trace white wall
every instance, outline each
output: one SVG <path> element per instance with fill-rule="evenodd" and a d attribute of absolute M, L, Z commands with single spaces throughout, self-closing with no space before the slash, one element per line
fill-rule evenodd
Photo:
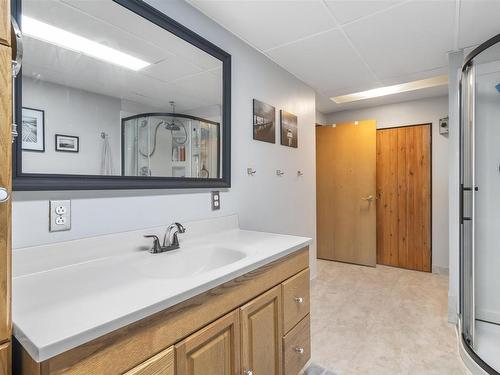
<path fill-rule="evenodd" d="M 336 112 L 326 115 L 327 124 L 347 122 L 358 120 L 373 119 L 377 120 L 377 128 L 386 128 L 406 125 L 432 123 L 432 246 L 433 250 L 432 257 L 433 272 L 447 273 L 449 261 L 448 254 L 448 145 L 448 138 L 439 134 L 439 119 L 448 116 L 448 98 L 444 96 L 381 106 L 357 110 Z"/>
<path fill-rule="evenodd" d="M 120 174 L 120 136 L 121 130 L 120 113 L 121 103 L 120 99 L 39 80 L 34 80 L 23 76 L 23 106 L 31 108 L 44 110 L 45 124 L 45 152 L 39 152 L 23 151 L 23 171 L 30 173 L 56 173 L 95 174 L 100 174 L 102 151 L 102 143 L 101 132 L 108 133 L 112 151 L 113 169 L 113 174 Z M 79 153 L 59 152 L 55 151 L 55 134 L 79 136 Z"/>
<path fill-rule="evenodd" d="M 232 55 L 232 187 L 221 194 L 222 209 L 213 213 L 210 209 L 210 194 L 208 190 L 156 191 L 101 191 L 79 192 L 15 192 L 13 205 L 13 244 L 15 248 L 78 238 L 107 233 L 167 224 L 173 221 L 184 221 L 238 213 L 243 228 L 301 235 L 315 238 L 315 94 L 312 89 L 231 34 L 183 1 L 149 0 L 151 4 L 228 52 Z M 299 123 L 299 149 L 293 149 L 252 140 L 252 98 L 258 98 L 280 109 L 284 109 L 297 115 Z M 67 232 L 48 233 L 48 199 L 72 198 L 72 230 Z M 315 244 L 311 248 L 312 274 L 315 274 Z M 254 177 L 247 176 L 246 167 L 253 167 L 258 171 Z M 275 169 L 283 169 L 286 174 L 281 178 L 276 176 Z M 296 173 L 300 169 L 305 175 L 299 178 Z"/>

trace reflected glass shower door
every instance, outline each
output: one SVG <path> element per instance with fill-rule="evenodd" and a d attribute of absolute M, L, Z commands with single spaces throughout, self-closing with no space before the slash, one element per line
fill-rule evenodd
<path fill-rule="evenodd" d="M 460 319 L 463 338 L 474 358 L 485 370 L 492 374 L 498 374 L 500 370 L 500 34 L 477 49 L 468 60 L 462 71 L 461 88 L 461 248 L 461 292 Z"/>

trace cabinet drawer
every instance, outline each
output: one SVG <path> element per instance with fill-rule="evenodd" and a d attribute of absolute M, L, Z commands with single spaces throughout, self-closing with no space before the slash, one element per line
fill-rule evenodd
<path fill-rule="evenodd" d="M 310 307 L 310 298 L 309 269 L 308 268 L 282 283 L 283 293 L 283 316 L 284 332 L 285 334 L 291 330 L 295 325 L 309 313 Z"/>
<path fill-rule="evenodd" d="M 311 353 L 310 336 L 310 318 L 308 314 L 304 319 L 297 324 L 283 339 L 284 357 L 284 374 L 289 375 L 297 375 L 303 368 L 310 358 Z"/>
<path fill-rule="evenodd" d="M 173 346 L 159 353 L 148 360 L 127 372 L 123 375 L 174 375 L 174 348 Z"/>

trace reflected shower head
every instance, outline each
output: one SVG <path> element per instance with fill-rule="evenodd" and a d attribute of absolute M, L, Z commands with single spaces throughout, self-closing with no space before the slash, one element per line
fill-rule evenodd
<path fill-rule="evenodd" d="M 172 121 L 171 123 L 166 123 L 165 129 L 172 131 L 176 131 L 180 130 L 180 127 L 177 125 Z"/>

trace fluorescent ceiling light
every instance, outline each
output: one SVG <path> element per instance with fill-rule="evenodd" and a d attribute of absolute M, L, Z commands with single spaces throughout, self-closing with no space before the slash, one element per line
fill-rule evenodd
<path fill-rule="evenodd" d="M 24 34 L 36 39 L 44 41 L 94 58 L 117 65 L 136 71 L 150 65 L 150 63 L 125 53 L 83 37 L 23 15 L 22 22 L 22 30 Z"/>
<path fill-rule="evenodd" d="M 351 94 L 329 98 L 338 104 L 340 104 L 367 99 L 400 93 L 405 92 L 413 91 L 421 89 L 447 85 L 448 83 L 448 79 L 446 75 L 415 81 L 368 90 Z"/>

